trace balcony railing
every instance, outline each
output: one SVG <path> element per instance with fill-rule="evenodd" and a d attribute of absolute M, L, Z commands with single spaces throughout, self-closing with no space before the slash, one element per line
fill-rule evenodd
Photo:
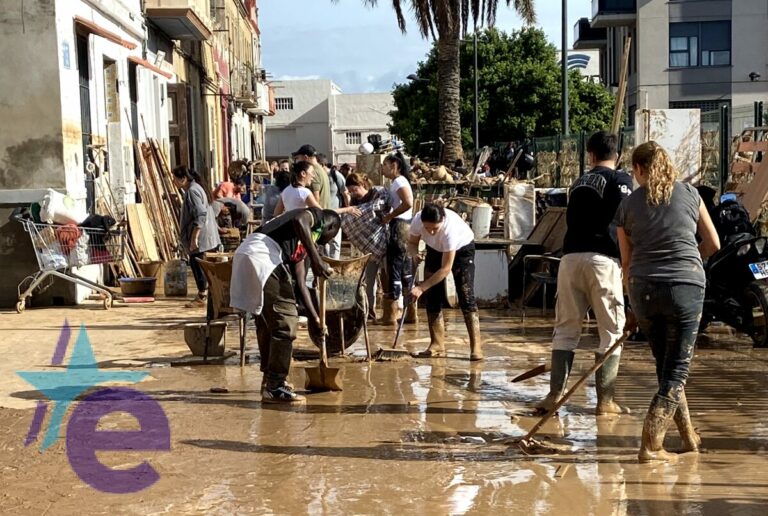
<path fill-rule="evenodd" d="M 580 18 L 574 26 L 574 40 L 573 49 L 582 49 L 599 48 L 607 44 L 607 29 L 603 28 L 592 28 L 588 18 Z"/>

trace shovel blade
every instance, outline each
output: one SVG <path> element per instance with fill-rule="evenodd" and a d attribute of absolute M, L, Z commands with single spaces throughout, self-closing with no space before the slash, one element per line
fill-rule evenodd
<path fill-rule="evenodd" d="M 510 381 L 515 383 L 538 376 L 551 370 L 547 364 L 542 364 L 530 370 L 519 375 Z"/>
<path fill-rule="evenodd" d="M 306 381 L 305 385 L 308 390 L 313 392 L 334 391 L 343 391 L 339 368 L 332 368 L 321 366 L 319 367 L 305 368 L 306 376 Z"/>

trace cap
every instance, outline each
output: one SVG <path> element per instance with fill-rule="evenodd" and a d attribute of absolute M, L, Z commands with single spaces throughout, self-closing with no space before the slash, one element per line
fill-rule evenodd
<path fill-rule="evenodd" d="M 303 144 L 296 152 L 292 153 L 292 156 L 300 155 L 304 155 L 309 157 L 313 157 L 316 153 L 316 149 L 312 145 L 308 144 Z"/>

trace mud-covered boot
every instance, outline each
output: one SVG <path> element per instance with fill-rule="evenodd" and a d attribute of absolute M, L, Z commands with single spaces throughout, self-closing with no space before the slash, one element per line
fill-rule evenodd
<path fill-rule="evenodd" d="M 418 318 L 418 313 L 416 303 L 409 303 L 405 309 L 406 310 L 404 322 L 406 324 L 417 324 L 419 319 Z"/>
<path fill-rule="evenodd" d="M 565 393 L 567 382 L 572 366 L 575 355 L 574 351 L 560 350 L 552 350 L 551 359 L 550 393 L 540 402 L 536 406 L 535 415 L 544 415 L 550 412 Z"/>
<path fill-rule="evenodd" d="M 374 325 L 378 325 L 383 326 L 396 324 L 397 320 L 397 300 L 390 299 L 385 297 L 382 301 L 383 314 L 381 318 L 375 321 L 371 323 Z"/>
<path fill-rule="evenodd" d="M 430 337 L 430 346 L 425 350 L 414 354 L 415 357 L 420 358 L 432 358 L 445 357 L 446 353 L 444 340 L 445 338 L 445 327 L 442 312 L 435 314 L 428 313 L 428 321 Z"/>
<path fill-rule="evenodd" d="M 673 418 L 682 440 L 682 453 L 694 452 L 698 452 L 701 444 L 701 439 L 699 435 L 696 431 L 691 421 L 685 392 L 683 392 Z"/>
<path fill-rule="evenodd" d="M 483 360 L 484 357 L 482 349 L 482 343 L 479 324 L 479 314 L 476 312 L 472 312 L 468 313 L 464 313 L 465 322 L 469 336 L 470 348 L 470 361 L 478 361 Z"/>
<path fill-rule="evenodd" d="M 653 399 L 647 413 L 642 431 L 641 446 L 638 454 L 638 458 L 641 463 L 650 462 L 674 462 L 678 459 L 676 455 L 668 452 L 663 448 L 663 444 L 667 429 L 670 424 L 677 409 L 677 402 L 669 398 L 663 397 L 657 394 Z"/>
<path fill-rule="evenodd" d="M 621 414 L 626 414 L 630 413 L 629 408 L 622 406 L 615 402 L 614 398 L 615 394 L 615 383 L 618 372 L 621 356 L 619 352 L 608 357 L 601 367 L 595 372 L 595 382 L 597 398 L 596 415 Z M 602 359 L 603 355 L 595 352 L 595 361 Z"/>

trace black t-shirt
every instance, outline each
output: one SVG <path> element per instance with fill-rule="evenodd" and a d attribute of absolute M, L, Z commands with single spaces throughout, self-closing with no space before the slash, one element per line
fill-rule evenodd
<path fill-rule="evenodd" d="M 289 211 L 271 220 L 256 231 L 258 232 L 267 235 L 277 243 L 281 247 L 282 253 L 283 263 L 293 265 L 301 261 L 307 256 L 307 252 L 300 240 L 298 235 L 294 227 L 294 220 L 299 216 L 307 211 L 311 213 L 313 217 L 313 225 L 310 231 L 315 231 L 321 227 L 322 220 L 322 209 L 316 208 L 308 208 Z"/>
<path fill-rule="evenodd" d="M 564 241 L 563 254 L 586 252 L 594 252 L 618 258 L 619 252 L 615 226 L 613 220 L 617 209 L 622 200 L 631 194 L 633 186 L 632 177 L 624 171 L 617 171 L 604 167 L 596 167 L 576 181 L 571 188 L 566 215 L 567 223 L 567 231 Z"/>

